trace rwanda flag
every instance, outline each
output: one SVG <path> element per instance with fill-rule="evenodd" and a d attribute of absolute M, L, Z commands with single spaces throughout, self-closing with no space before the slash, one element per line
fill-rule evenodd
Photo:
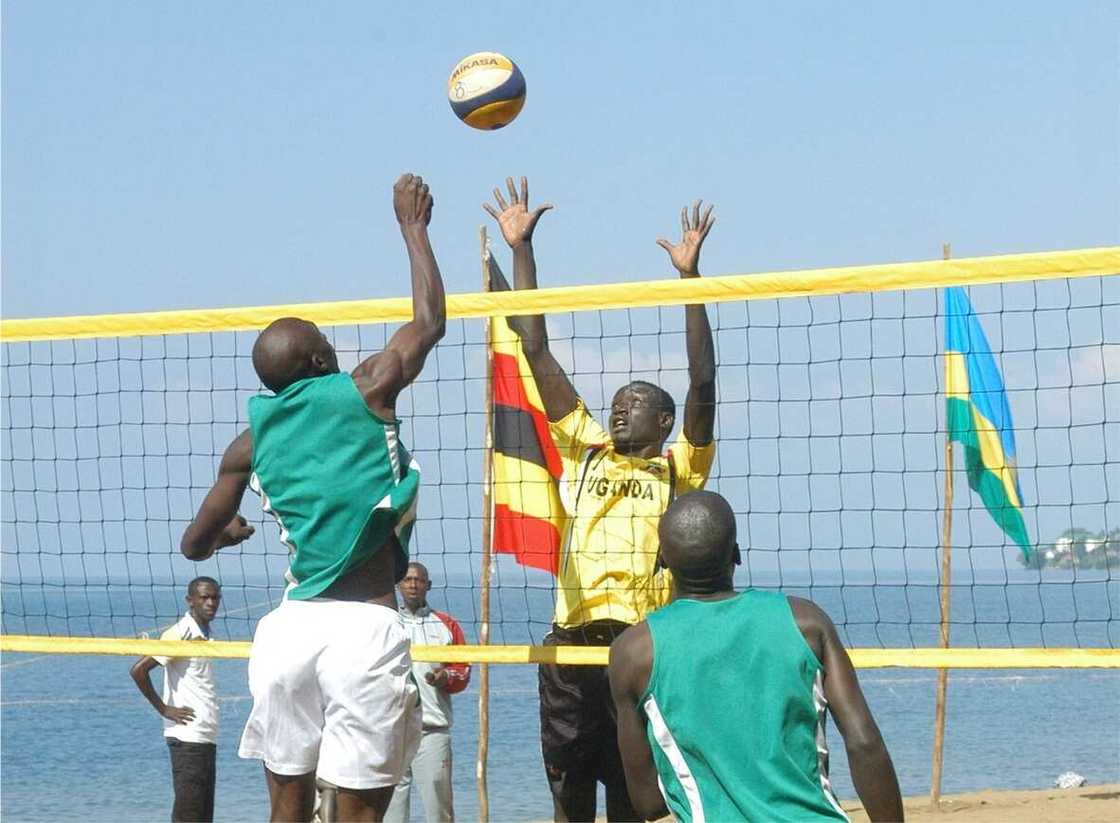
<path fill-rule="evenodd" d="M 494 506 L 492 538 L 494 551 L 514 555 L 518 563 L 557 574 L 560 546 L 566 523 L 566 514 L 559 496 L 558 482 L 562 469 L 560 457 L 550 435 L 547 418 L 519 338 L 510 328 L 504 317 L 493 317 L 490 324 L 492 371 L 493 450 L 492 497 Z M 509 286 L 493 258 L 486 252 L 491 291 L 509 290 Z"/>
<path fill-rule="evenodd" d="M 977 492 L 989 512 L 1008 537 L 1018 545 L 1028 558 L 1032 552 L 1023 514 L 1023 499 L 1018 480 L 1013 424 L 1001 375 L 982 327 L 963 288 L 945 288 L 946 310 L 946 351 L 947 421 L 949 438 L 962 444 L 970 487 Z"/>

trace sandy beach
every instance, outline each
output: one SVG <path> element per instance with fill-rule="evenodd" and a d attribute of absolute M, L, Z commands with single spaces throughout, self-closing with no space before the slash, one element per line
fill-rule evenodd
<path fill-rule="evenodd" d="M 1099 784 L 1076 789 L 1018 790 L 990 790 L 942 796 L 940 812 L 931 809 L 928 796 L 904 797 L 906 820 L 928 823 L 1065 823 L 1071 821 L 1094 823 L 1113 823 L 1120 820 L 1120 784 Z M 866 823 L 869 819 L 858 802 L 846 801 L 841 804 L 853 823 Z M 671 823 L 673 817 L 665 817 L 655 823 Z M 597 821 L 606 821 L 601 814 Z"/>
<path fill-rule="evenodd" d="M 939 820 L 945 823 L 1017 823 L 1029 821 L 1048 823 L 1077 820 L 1103 823 L 1120 820 L 1120 784 L 1101 784 L 1072 789 L 1053 789 L 1030 791 L 1005 791 L 993 790 L 942 796 L 940 812 L 930 808 L 929 797 L 910 797 L 905 799 L 906 820 L 933 821 Z M 868 821 L 867 817 L 859 803 L 848 802 L 842 805 L 854 823 Z"/>

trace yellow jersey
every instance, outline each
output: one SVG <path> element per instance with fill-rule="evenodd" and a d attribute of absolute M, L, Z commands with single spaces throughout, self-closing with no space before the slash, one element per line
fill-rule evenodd
<path fill-rule="evenodd" d="M 715 454 L 715 443 L 695 447 L 681 433 L 665 455 L 650 459 L 621 455 L 615 451 L 610 437 L 581 403 L 564 419 L 550 424 L 550 431 L 562 459 L 560 495 L 569 517 L 561 554 L 554 621 L 559 626 L 568 628 L 599 620 L 614 620 L 630 624 L 640 623 L 647 613 L 669 603 L 672 580 L 667 570 L 657 570 L 658 520 L 675 496 L 704 488 Z"/>

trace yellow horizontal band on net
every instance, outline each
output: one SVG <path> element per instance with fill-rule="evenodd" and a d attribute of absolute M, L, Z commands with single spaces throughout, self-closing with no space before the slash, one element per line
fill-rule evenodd
<path fill-rule="evenodd" d="M 1042 668 L 1120 668 L 1120 649 L 1042 648 L 999 649 L 985 648 L 897 648 L 893 649 L 850 649 L 849 654 L 856 668 L 957 668 L 980 669 Z M 219 641 L 209 642 L 106 638 L 75 638 L 17 635 L 0 635 L 0 651 L 51 654 L 77 654 L 181 657 L 248 658 L 251 646 L 248 641 Z M 570 665 L 606 665 L 608 657 L 608 647 L 471 645 L 449 646 L 414 645 L 412 649 L 412 659 L 426 662 L 516 664 L 555 663 Z"/>
<path fill-rule="evenodd" d="M 719 276 L 685 280 L 673 278 L 651 281 L 549 288 L 527 291 L 450 295 L 447 299 L 448 318 L 461 318 L 661 306 L 916 289 L 1120 274 L 1120 246 L 1085 249 L 917 262 Z M 253 330 L 262 328 L 280 316 L 299 316 L 324 326 L 400 322 L 411 318 L 411 300 L 407 298 L 384 299 L 123 314 L 19 319 L 0 319 L 0 342 L 16 342 Z"/>

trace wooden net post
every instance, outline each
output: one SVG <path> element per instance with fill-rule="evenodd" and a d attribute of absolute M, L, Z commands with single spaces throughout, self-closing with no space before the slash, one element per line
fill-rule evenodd
<path fill-rule="evenodd" d="M 492 499 L 491 491 L 493 446 L 492 435 L 492 400 L 493 358 L 491 334 L 492 321 L 487 317 L 484 324 L 484 335 L 486 343 L 486 362 L 483 465 L 482 470 L 483 498 L 482 521 L 482 562 L 480 576 L 480 620 L 479 645 L 488 645 L 490 641 L 490 591 L 492 554 L 491 537 Z M 480 663 L 478 672 L 479 692 L 479 730 L 476 775 L 479 809 L 479 820 L 485 823 L 489 820 L 489 810 L 487 780 L 487 768 L 489 737 L 489 668 L 487 663 Z M 484 226 L 480 230 L 481 259 L 483 291 L 490 291 L 488 238 L 486 230 Z"/>
<path fill-rule="evenodd" d="M 948 648 L 950 644 L 952 513 L 953 507 L 953 442 L 947 430 L 945 448 L 945 469 L 943 523 L 941 547 L 940 618 L 940 648 Z M 948 668 L 943 667 L 938 670 L 935 711 L 935 725 L 932 758 L 930 804 L 936 810 L 940 810 L 941 783 L 942 778 Z M 942 248 L 943 259 L 951 259 L 951 244 L 945 243 Z M 946 357 L 946 385 L 948 381 L 948 361 Z"/>

